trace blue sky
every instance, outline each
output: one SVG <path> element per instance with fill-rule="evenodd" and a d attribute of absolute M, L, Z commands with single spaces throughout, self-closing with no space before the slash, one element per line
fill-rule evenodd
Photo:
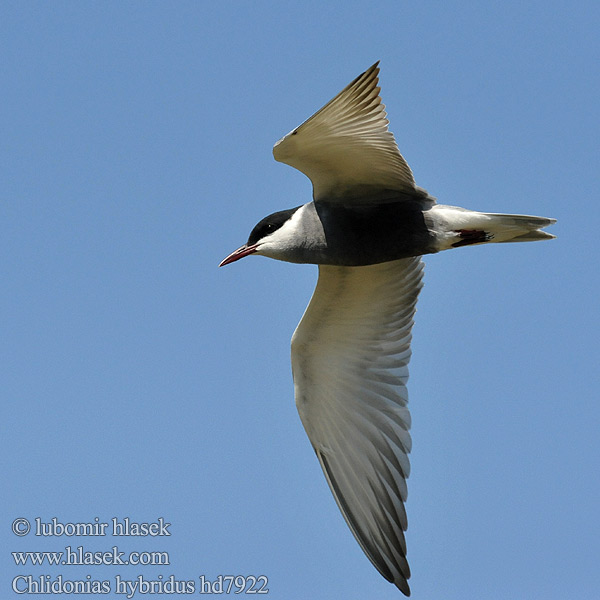
<path fill-rule="evenodd" d="M 401 594 L 370 566 L 339 514 L 295 411 L 288 343 L 313 290 L 317 269 L 252 257 L 220 270 L 217 265 L 264 215 L 309 201 L 311 185 L 303 175 L 272 160 L 272 144 L 310 115 L 371 64 L 380 58 L 382 94 L 398 144 L 420 184 L 441 202 L 484 211 L 557 217 L 554 242 L 473 247 L 429 257 L 415 325 L 410 385 L 414 445 L 408 505 L 412 597 L 449 600 L 469 598 L 546 600 L 595 597 L 599 586 L 599 431 L 598 270 L 599 9 L 596 2 L 449 2 L 174 2 L 3 2 L 1 10 L 2 51 L 0 257 L 4 293 L 0 294 L 2 427 L 2 598 L 12 598 L 11 582 L 18 574 L 100 580 L 170 577 L 188 581 L 225 575 L 267 575 L 272 599 L 400 598 Z M 128 518 L 136 522 L 169 521 L 170 538 L 15 537 L 10 526 L 18 517 L 76 523 Z M 170 566 L 16 567 L 9 551 L 61 551 L 68 545 L 88 550 L 167 551 Z"/>

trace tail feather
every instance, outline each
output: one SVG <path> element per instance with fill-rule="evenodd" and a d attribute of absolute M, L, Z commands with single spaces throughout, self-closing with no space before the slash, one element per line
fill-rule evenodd
<path fill-rule="evenodd" d="M 556 236 L 546 232 L 538 230 L 535 230 L 528 233 L 509 239 L 505 240 L 501 240 L 497 243 L 524 242 L 546 240 L 551 239 L 555 239 Z"/>
<path fill-rule="evenodd" d="M 555 239 L 556 236 L 541 230 L 541 229 L 556 223 L 556 219 L 526 215 L 499 214 L 493 213 L 484 213 L 484 215 L 491 218 L 493 225 L 489 227 L 494 238 L 501 238 L 489 240 L 501 243 L 537 241 L 551 239 Z M 516 235 L 507 239 L 503 239 L 512 229 Z M 494 235 L 496 229 L 499 235 Z"/>
<path fill-rule="evenodd" d="M 526 215 L 521 215 L 477 212 L 458 207 L 442 205 L 434 205 L 426 212 L 431 224 L 431 229 L 436 233 L 436 251 L 465 246 L 488 243 L 525 242 L 552 239 L 556 236 L 541 230 L 555 223 L 556 219 Z"/>

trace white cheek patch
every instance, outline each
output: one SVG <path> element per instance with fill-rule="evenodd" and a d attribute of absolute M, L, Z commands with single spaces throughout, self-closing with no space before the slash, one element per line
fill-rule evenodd
<path fill-rule="evenodd" d="M 307 209 L 306 205 L 298 209 L 289 220 L 284 223 L 281 227 L 258 243 L 257 253 L 261 255 L 280 260 L 291 262 L 298 262 L 298 254 L 299 250 L 305 242 L 305 233 L 302 224 L 303 215 Z"/>

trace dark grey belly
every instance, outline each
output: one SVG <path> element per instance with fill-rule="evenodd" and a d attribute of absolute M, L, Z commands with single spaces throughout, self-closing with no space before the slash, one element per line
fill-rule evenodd
<path fill-rule="evenodd" d="M 323 227 L 327 246 L 326 264 L 332 264 L 348 266 L 362 266 L 435 252 L 434 245 L 434 238 L 428 227 L 423 214 L 424 204 L 423 200 L 417 198 L 374 205 L 344 205 L 336 203 L 316 203 L 316 210 Z"/>

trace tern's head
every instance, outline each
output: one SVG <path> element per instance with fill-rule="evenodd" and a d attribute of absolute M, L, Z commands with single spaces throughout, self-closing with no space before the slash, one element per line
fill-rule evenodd
<path fill-rule="evenodd" d="M 246 244 L 234 251 L 221 262 L 219 266 L 224 266 L 251 254 L 256 254 L 287 261 L 287 257 L 299 244 L 297 219 L 293 218 L 301 206 L 292 209 L 276 212 L 262 219 L 252 230 Z"/>

